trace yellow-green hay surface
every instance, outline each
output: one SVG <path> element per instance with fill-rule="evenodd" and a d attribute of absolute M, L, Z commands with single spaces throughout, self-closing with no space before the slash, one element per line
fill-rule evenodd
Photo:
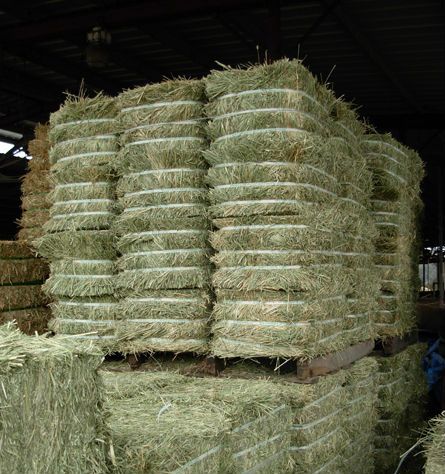
<path fill-rule="evenodd" d="M 103 388 L 97 372 L 102 356 L 90 347 L 67 341 L 61 338 L 50 338 L 24 335 L 10 325 L 0 326 L 0 402 L 1 406 L 0 415 L 0 471 L 7 473 L 44 473 L 102 474 L 106 472 L 106 444 L 103 405 Z"/>
<path fill-rule="evenodd" d="M 117 246 L 122 255 L 118 262 L 117 291 L 121 297 L 120 308 L 122 319 L 119 324 L 117 348 L 124 353 L 151 351 L 196 352 L 202 353 L 208 350 L 211 269 L 208 235 L 210 224 L 207 213 L 208 203 L 205 163 L 201 153 L 207 146 L 204 118 L 204 82 L 197 80 L 175 79 L 124 91 L 118 98 L 121 149 L 114 163 L 119 176 L 117 191 L 121 213 L 115 222 L 114 229 L 118 237 Z"/>
<path fill-rule="evenodd" d="M 269 468 L 258 472 L 292 472 L 292 459 L 288 450 L 290 441 L 289 431 L 292 414 L 278 385 L 271 384 L 266 381 L 249 381 L 212 378 L 205 379 L 186 377 L 172 372 L 134 373 L 111 372 L 104 370 L 103 375 L 106 386 L 105 408 L 110 415 L 108 423 L 111 436 L 114 472 L 121 473 L 171 473 L 244 472 L 258 467 L 264 462 Z"/>
<path fill-rule="evenodd" d="M 374 357 L 380 367 L 377 375 L 378 395 L 378 401 L 377 405 L 379 416 L 376 433 L 376 445 L 375 456 L 376 472 L 392 473 L 397 466 L 400 457 L 415 441 L 423 427 L 424 408 L 427 391 L 427 385 L 425 375 L 422 368 L 422 360 L 427 348 L 426 344 L 418 343 L 410 346 L 403 351 L 393 356 L 385 357 L 380 356 Z"/>
<path fill-rule="evenodd" d="M 378 290 L 378 275 L 370 268 L 375 228 L 367 209 L 373 184 L 359 145 L 365 129 L 349 106 L 337 100 L 329 90 L 319 83 L 299 61 L 281 60 L 271 64 L 257 65 L 242 69 L 225 68 L 211 73 L 205 80 L 209 104 L 205 107 L 209 117 L 208 132 L 212 142 L 203 155 L 209 164 L 210 214 L 217 229 L 211 236 L 211 245 L 217 252 L 213 260 L 217 268 L 212 279 L 217 296 L 214 312 L 212 351 L 219 356 L 311 357 L 340 349 L 373 336 L 373 329 L 369 322 L 376 308 L 374 297 Z M 330 312 L 326 304 L 321 312 L 318 299 L 344 301 Z M 253 320 L 246 317 L 247 306 L 259 312 Z M 310 315 L 314 304 L 313 317 L 298 320 L 299 309 Z M 231 292 L 238 293 L 237 297 L 220 299 Z"/>
<path fill-rule="evenodd" d="M 427 434 L 424 437 L 423 444 L 425 448 L 426 463 L 425 468 L 425 474 L 445 474 L 445 415 L 442 413 L 431 421 Z"/>

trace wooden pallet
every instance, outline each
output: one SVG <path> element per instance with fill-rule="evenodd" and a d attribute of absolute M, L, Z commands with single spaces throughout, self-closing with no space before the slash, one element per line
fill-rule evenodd
<path fill-rule="evenodd" d="M 349 366 L 372 352 L 374 348 L 374 341 L 365 341 L 338 352 L 315 358 L 309 361 L 291 360 L 281 360 L 266 358 L 255 358 L 255 362 L 270 371 L 271 375 L 288 374 L 287 380 L 297 383 L 314 383 L 318 378 L 338 371 Z M 241 358 L 222 358 L 210 356 L 198 356 L 190 353 L 178 354 L 163 352 L 159 353 L 131 355 L 121 358 L 128 363 L 127 370 L 155 371 L 164 369 L 168 370 L 169 366 L 183 374 L 201 377 L 210 376 L 224 376 L 225 369 L 241 361 Z"/>
<path fill-rule="evenodd" d="M 418 335 L 417 331 L 413 331 L 403 336 L 394 336 L 386 338 L 382 340 L 376 341 L 375 347 L 375 351 L 384 356 L 389 356 L 394 355 L 401 352 L 409 346 L 417 342 L 418 342 Z"/>

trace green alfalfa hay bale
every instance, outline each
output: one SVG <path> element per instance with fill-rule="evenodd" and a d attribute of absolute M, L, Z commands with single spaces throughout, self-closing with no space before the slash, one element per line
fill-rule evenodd
<path fill-rule="evenodd" d="M 99 263 L 95 261 L 84 261 L 80 264 L 74 260 L 62 260 L 51 263 L 51 274 L 49 278 L 45 283 L 43 287 L 45 292 L 50 295 L 70 297 L 83 297 L 104 296 L 113 295 L 116 287 L 116 276 L 113 262 Z"/>
<path fill-rule="evenodd" d="M 190 267 L 205 266 L 209 264 L 210 254 L 210 249 L 193 248 L 193 249 L 162 250 L 156 251 L 149 251 L 124 255 L 118 260 L 118 267 L 120 271 L 133 270 L 137 270 L 146 268 L 181 267 L 185 266 Z"/>
<path fill-rule="evenodd" d="M 125 194 L 120 200 L 121 206 L 125 208 L 141 208 L 167 204 L 172 205 L 176 204 L 181 205 L 185 204 L 194 205 L 206 205 L 208 201 L 208 193 L 206 187 L 202 188 L 176 188 L 154 189 L 149 189 Z"/>
<path fill-rule="evenodd" d="M 206 229 L 184 228 L 177 227 L 176 229 L 154 230 L 130 233 L 125 235 L 120 238 L 117 244 L 117 249 L 124 255 L 130 253 L 174 249 L 191 249 L 195 248 L 204 249 L 209 248 L 208 239 L 208 232 Z"/>
<path fill-rule="evenodd" d="M 52 202 L 59 202 L 80 200 L 85 199 L 85 200 L 96 199 L 114 199 L 115 195 L 115 188 L 114 183 L 107 181 L 100 182 L 90 181 L 82 182 L 66 184 L 56 185 L 50 196 Z"/>
<path fill-rule="evenodd" d="M 203 379 L 182 376 L 171 372 L 139 373 L 128 374 L 104 371 L 103 375 L 106 385 L 106 402 L 105 407 L 110 414 L 109 425 L 114 455 L 113 462 L 116 472 L 123 473 L 159 472 L 164 473 L 176 471 L 200 473 L 209 472 L 243 472 L 260 463 L 279 451 L 287 451 L 290 442 L 286 432 L 291 420 L 291 410 L 286 408 L 286 400 L 280 392 L 280 387 L 264 381 L 248 381 L 211 378 Z M 291 472 L 292 464 L 289 456 L 281 472 Z M 274 462 L 268 467 L 274 470 Z"/>
<path fill-rule="evenodd" d="M 118 196 L 122 196 L 128 193 L 136 192 L 148 189 L 179 188 L 201 188 L 205 187 L 206 177 L 206 170 L 202 169 L 186 168 L 173 169 L 168 170 L 167 169 L 155 170 L 148 170 L 137 173 L 129 173 L 121 176 L 117 185 L 117 192 Z"/>
<path fill-rule="evenodd" d="M 36 241 L 36 247 L 39 253 L 50 260 L 64 259 L 68 258 L 81 259 L 109 259 L 113 260 L 116 256 L 116 251 L 113 244 L 114 240 L 114 235 L 108 230 L 95 231 L 87 230 L 88 231 L 68 232 L 62 232 L 54 234 L 47 234 Z"/>
<path fill-rule="evenodd" d="M 89 211 L 89 214 L 84 214 L 80 215 L 76 213 L 66 214 L 59 214 L 52 216 L 50 220 L 44 225 L 45 232 L 50 234 L 73 231 L 100 231 L 109 229 L 113 223 L 115 214 L 108 210 L 103 210 L 101 211 Z"/>
<path fill-rule="evenodd" d="M 420 403 L 425 396 L 427 391 L 427 386 L 425 377 L 422 367 L 422 358 L 426 352 L 427 346 L 423 343 L 417 343 L 410 346 L 401 352 L 393 356 L 385 357 L 376 357 L 379 367 L 378 379 L 379 399 L 378 407 L 381 414 L 388 414 L 393 415 L 403 413 L 410 402 L 413 401 Z"/>
<path fill-rule="evenodd" d="M 423 445 L 425 449 L 426 462 L 425 469 L 425 474 L 445 474 L 445 414 L 442 412 L 441 414 L 434 418 L 429 422 L 429 426 L 422 439 Z"/>
<path fill-rule="evenodd" d="M 247 183 L 252 186 L 255 183 L 288 183 L 292 182 L 299 183 L 303 183 L 318 187 L 332 193 L 337 194 L 340 192 L 340 187 L 335 177 L 329 174 L 314 160 L 306 160 L 302 163 L 284 162 L 280 163 L 276 162 L 254 162 L 226 164 L 217 167 L 213 167 L 209 169 L 207 180 L 211 187 L 224 186 L 239 183 Z"/>
<path fill-rule="evenodd" d="M 168 80 L 155 84 L 149 84 L 145 86 L 126 90 L 117 97 L 116 102 L 120 111 L 119 118 L 121 131 L 142 127 L 135 130 L 136 135 L 145 129 L 144 125 L 176 121 L 192 120 L 201 119 L 203 115 L 203 105 L 205 101 L 204 84 L 202 80 L 188 80 L 179 78 L 179 79 Z"/>
<path fill-rule="evenodd" d="M 11 473 L 42 472 L 53 474 L 64 472 L 101 474 L 107 472 L 106 459 L 106 432 L 104 424 L 103 389 L 97 370 L 102 360 L 101 354 L 90 346 L 70 342 L 63 338 L 50 338 L 39 336 L 26 336 L 10 325 L 0 327 L 0 383 L 2 387 L 0 395 L 2 409 L 0 413 L 0 460 L 2 471 Z"/>
<path fill-rule="evenodd" d="M 210 75 L 205 78 L 206 94 L 210 102 L 207 108 L 209 116 L 220 115 L 228 109 L 241 110 L 268 107 L 272 98 L 276 97 L 282 100 L 282 107 L 292 107 L 302 111 L 314 112 L 322 116 L 327 116 L 329 112 L 325 109 L 323 104 L 317 103 L 318 99 L 324 100 L 318 95 L 322 90 L 314 76 L 303 66 L 301 61 L 284 59 L 268 64 L 252 65 L 245 68 L 232 68 L 225 65 L 222 70 L 213 70 Z M 247 95 L 245 91 L 253 91 Z"/>
<path fill-rule="evenodd" d="M 42 291 L 41 282 L 36 282 L 34 283 L 11 285 L 6 285 L 0 286 L 0 311 L 5 311 L 32 308 L 46 305 L 48 299 Z"/>
<path fill-rule="evenodd" d="M 196 289 L 153 291 L 138 291 L 126 289 L 120 292 L 126 297 L 120 300 L 119 309 L 122 319 L 117 330 L 118 341 L 117 345 L 119 352 L 130 353 L 161 351 L 206 353 L 208 349 L 208 341 L 210 330 L 210 296 L 208 292 Z"/>
<path fill-rule="evenodd" d="M 47 263 L 43 260 L 35 257 L 29 258 L 23 258 L 15 259 L 11 258 L 7 259 L 2 259 L 0 256 L 0 286 L 21 283 L 43 281 L 48 275 L 49 271 Z"/>
<path fill-rule="evenodd" d="M 120 319 L 120 310 L 117 299 L 112 296 L 105 296 L 103 297 L 95 297 L 65 298 L 58 298 L 55 302 L 51 303 L 51 310 L 54 318 L 66 319 L 91 320 L 116 320 Z"/>
<path fill-rule="evenodd" d="M 34 335 L 35 333 L 42 334 L 47 331 L 48 323 L 51 317 L 51 313 L 49 307 L 45 306 L 46 307 L 39 307 L 16 310 L 13 310 L 0 312 L 0 325 L 10 322 L 14 322 L 19 330 L 28 335 Z"/>
<path fill-rule="evenodd" d="M 200 288 L 205 289 L 210 287 L 211 273 L 211 268 L 208 264 L 207 266 L 160 267 L 152 268 L 146 268 L 134 270 L 126 270 L 117 274 L 116 283 L 119 289 L 131 288 L 137 291 L 148 290 L 160 290 L 190 288 Z"/>
<path fill-rule="evenodd" d="M 197 216 L 166 219 L 161 216 L 155 217 L 148 220 L 144 218 L 144 213 L 136 212 L 132 216 L 132 213 L 120 214 L 116 219 L 113 225 L 113 229 L 118 238 L 118 243 L 122 239 L 124 248 L 128 241 L 136 243 L 141 236 L 141 250 L 144 246 L 144 242 L 150 242 L 152 233 L 163 231 L 179 231 L 178 235 L 184 230 L 197 231 L 194 233 L 206 235 L 205 239 L 208 240 L 207 234 L 211 226 L 210 220 L 205 216 Z M 198 208 L 205 213 L 205 206 Z"/>

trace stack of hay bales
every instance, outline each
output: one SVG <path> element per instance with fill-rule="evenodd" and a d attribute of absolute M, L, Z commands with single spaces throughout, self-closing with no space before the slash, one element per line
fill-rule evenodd
<path fill-rule="evenodd" d="M 340 472 L 351 474 L 373 474 L 375 469 L 374 462 L 374 450 L 375 430 L 378 419 L 377 406 L 377 383 L 378 365 L 375 359 L 371 357 L 367 357 L 353 364 L 351 368 L 347 369 L 346 388 L 349 396 L 348 405 L 344 413 L 346 430 L 348 434 L 348 442 L 339 453 L 344 467 Z"/>
<path fill-rule="evenodd" d="M 108 422 L 112 444 L 113 460 L 116 472 L 133 474 L 169 472 L 186 473 L 231 472 L 292 472 L 292 462 L 289 450 L 289 431 L 292 413 L 285 396 L 280 393 L 280 387 L 265 381 L 187 377 L 173 372 L 142 372 L 124 373 L 103 371 L 106 388 L 105 408 L 110 414 Z"/>
<path fill-rule="evenodd" d="M 217 252 L 214 259 L 217 267 L 213 280 L 217 299 L 213 314 L 213 352 L 219 356 L 311 357 L 345 348 L 357 341 L 371 338 L 370 326 L 357 308 L 350 308 L 356 282 L 356 267 L 366 264 L 354 255 L 362 249 L 356 244 L 358 231 L 345 223 L 349 218 L 350 208 L 340 198 L 342 194 L 341 158 L 353 159 L 349 149 L 338 158 L 335 151 L 340 147 L 332 131 L 331 109 L 335 100 L 330 92 L 323 86 L 297 61 L 282 60 L 272 64 L 252 67 L 244 70 L 228 69 L 213 72 L 205 79 L 208 98 L 209 132 L 212 143 L 204 154 L 210 166 L 208 179 L 211 186 L 211 215 L 218 230 L 212 235 L 212 243 Z M 354 186 L 358 186 L 359 177 L 352 176 Z"/>
<path fill-rule="evenodd" d="M 117 124 L 115 103 L 113 99 L 99 95 L 93 98 L 69 97 L 58 111 L 51 115 L 49 136 L 52 147 L 50 154 L 52 176 L 55 186 L 52 192 L 52 206 L 50 212 L 50 219 L 45 225 L 46 234 L 37 242 L 39 252 L 51 261 L 51 272 L 49 280 L 45 284 L 45 290 L 54 300 L 52 307 L 54 319 L 51 325 L 55 332 L 79 337 L 96 339 L 106 346 L 114 342 L 116 321 L 118 315 L 115 297 L 115 252 L 110 228 L 115 216 L 115 180 L 111 172 L 111 165 L 118 148 L 116 133 Z"/>
<path fill-rule="evenodd" d="M 30 242 L 42 236 L 44 232 L 43 226 L 49 219 L 49 215 L 50 201 L 48 197 L 51 187 L 49 155 L 48 126 L 43 124 L 38 124 L 35 129 L 35 139 L 31 140 L 28 145 L 29 152 L 33 157 L 28 163 L 28 172 L 24 177 L 21 185 L 22 195 L 22 215 L 19 223 L 21 228 L 18 234 L 18 239 Z"/>
<path fill-rule="evenodd" d="M 106 470 L 104 417 L 101 406 L 103 397 L 102 384 L 96 371 L 103 358 L 89 347 L 79 347 L 78 343 L 69 342 L 60 338 L 30 337 L 22 334 L 10 324 L 0 327 L 0 471 L 4 473 L 41 473 L 45 472 L 82 474 L 86 473 L 103 474 Z"/>
<path fill-rule="evenodd" d="M 169 351 L 179 352 L 190 351 L 201 353 L 207 350 L 209 330 L 210 272 L 207 207 L 206 165 L 201 153 L 207 146 L 203 121 L 204 84 L 197 80 L 173 80 L 125 91 L 117 98 L 122 147 L 115 164 L 119 177 L 118 192 L 122 212 L 115 224 L 120 253 L 118 283 L 121 300 L 119 308 L 123 319 L 119 333 L 119 350 L 124 352 Z"/>
<path fill-rule="evenodd" d="M 422 441 L 425 448 L 426 461 L 425 470 L 425 474 L 445 474 L 445 413 L 443 413 L 432 420 L 427 434 Z"/>
<path fill-rule="evenodd" d="M 187 372 L 192 367 L 186 362 L 159 365 L 157 369 L 149 362 L 148 372 L 122 372 L 119 364 L 105 364 L 104 376 L 107 388 L 106 409 L 110 414 L 109 423 L 117 472 L 297 472 L 303 474 L 341 472 L 373 472 L 373 444 L 376 390 L 374 382 L 377 365 L 373 359 L 367 358 L 356 363 L 349 369 L 321 378 L 315 384 L 297 384 L 291 374 L 275 374 L 263 367 L 247 361 L 227 367 L 218 378 L 199 378 L 181 375 L 177 371 Z"/>
<path fill-rule="evenodd" d="M 339 194 L 341 211 L 338 216 L 346 216 L 342 223 L 342 229 L 349 239 L 349 251 L 343 254 L 344 261 L 349 270 L 351 278 L 351 287 L 348 296 L 348 304 L 349 310 L 347 318 L 348 324 L 347 330 L 353 342 L 357 342 L 375 337 L 374 317 L 378 308 L 377 301 L 379 294 L 379 275 L 373 264 L 375 249 L 376 227 L 369 211 L 373 187 L 372 174 L 367 166 L 367 161 L 363 151 L 363 140 L 365 132 L 365 126 L 358 118 L 356 113 L 352 106 L 341 100 L 336 100 L 333 104 L 331 110 L 332 121 L 330 125 L 332 153 L 336 155 L 336 163 L 340 186 Z"/>
<path fill-rule="evenodd" d="M 50 316 L 47 305 L 47 298 L 42 291 L 42 284 L 48 273 L 47 264 L 41 259 L 36 258 L 26 242 L 12 241 L 0 241 L 0 324 L 10 321 L 16 321 L 19 329 L 28 334 L 32 334 L 36 332 L 44 332 Z"/>
<path fill-rule="evenodd" d="M 377 424 L 375 457 L 376 473 L 392 473 L 397 466 L 401 455 L 414 444 L 422 428 L 424 415 L 424 407 L 427 391 L 427 385 L 425 375 L 422 369 L 422 358 L 426 351 L 426 344 L 418 343 L 410 346 L 403 351 L 393 356 L 375 358 L 379 365 L 378 382 L 378 392 L 379 396 L 378 405 L 379 419 Z"/>
<path fill-rule="evenodd" d="M 389 135 L 372 134 L 367 136 L 364 143 L 370 168 L 373 173 L 374 189 L 371 208 L 378 232 L 376 243 L 375 264 L 379 273 L 381 293 L 379 299 L 379 310 L 376 317 L 375 324 L 379 337 L 384 338 L 389 336 L 402 335 L 412 330 L 416 322 L 415 302 L 417 298 L 418 285 L 418 218 L 421 207 L 420 192 L 420 185 L 423 175 L 423 167 L 420 157 L 413 151 L 401 145 Z"/>

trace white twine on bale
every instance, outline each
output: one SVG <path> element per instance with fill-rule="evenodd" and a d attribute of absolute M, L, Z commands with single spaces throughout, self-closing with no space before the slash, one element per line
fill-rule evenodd
<path fill-rule="evenodd" d="M 334 197 L 338 197 L 337 194 L 320 187 L 312 184 L 305 183 L 285 182 L 275 181 L 273 182 L 249 182 L 228 184 L 216 185 L 212 188 L 217 189 L 228 189 L 260 187 L 281 187 L 279 186 L 288 187 L 301 187 L 316 190 L 330 195 Z"/>
<path fill-rule="evenodd" d="M 61 123 L 56 125 L 52 127 L 54 129 L 61 128 L 68 125 L 68 126 L 81 124 L 102 123 L 110 122 L 114 122 L 117 120 L 113 118 L 101 118 L 99 119 L 89 119 L 73 121 Z"/>
<path fill-rule="evenodd" d="M 131 173 L 122 175 L 125 178 L 135 176 L 140 176 L 156 174 L 175 173 L 193 172 L 194 173 L 199 172 L 203 174 L 207 170 L 199 168 L 161 168 L 159 169 L 154 169 Z"/>
<path fill-rule="evenodd" d="M 322 442 L 331 437 L 341 429 L 338 426 L 337 428 L 312 442 L 306 445 L 302 446 L 293 446 L 289 447 L 290 451 L 303 451 L 309 449 L 315 445 L 316 445 Z"/>
<path fill-rule="evenodd" d="M 199 207 L 206 208 L 204 207 L 208 207 L 203 204 L 199 203 L 179 203 L 175 204 L 163 204 L 157 205 L 143 206 L 124 208 L 123 213 L 152 209 L 173 208 Z"/>
<path fill-rule="evenodd" d="M 249 95 L 254 95 L 258 94 L 262 95 L 265 93 L 269 93 L 292 94 L 299 95 L 308 99 L 314 103 L 323 110 L 327 113 L 329 113 L 327 109 L 312 96 L 303 90 L 299 89 L 283 88 L 261 88 L 259 89 L 245 90 L 240 92 L 232 93 L 228 93 L 218 97 L 214 100 L 218 101 L 223 100 L 227 98 L 238 97 Z"/>
<path fill-rule="evenodd" d="M 402 155 L 406 158 L 409 156 L 402 150 L 398 148 L 392 144 L 385 141 L 378 140 L 372 139 L 367 139 L 366 138 L 365 143 L 379 145 L 383 145 L 391 148 L 398 153 Z"/>
<path fill-rule="evenodd" d="M 139 256 L 158 255 L 162 255 L 182 253 L 201 253 L 206 255 L 213 250 L 210 248 L 196 248 L 184 249 L 179 249 L 157 250 L 143 251 L 131 252 L 125 253 L 125 256 Z"/>
<path fill-rule="evenodd" d="M 63 219 L 84 215 L 116 215 L 112 212 L 108 211 L 91 211 L 87 212 L 76 212 L 60 214 L 55 214 L 57 215 L 52 216 L 52 219 Z"/>
<path fill-rule="evenodd" d="M 60 300 L 56 303 L 59 305 L 74 306 L 96 307 L 104 307 L 115 306 L 119 303 L 117 302 L 82 302 L 66 301 Z"/>
<path fill-rule="evenodd" d="M 114 260 L 106 259 L 73 259 L 70 261 L 74 263 L 87 264 L 92 263 L 96 264 L 97 263 L 101 264 L 102 263 L 106 264 L 111 263 L 115 263 L 115 261 Z"/>
<path fill-rule="evenodd" d="M 171 234 L 197 234 L 206 235 L 207 231 L 203 230 L 191 229 L 177 229 L 173 230 L 165 230 L 147 231 L 132 233 L 127 234 L 126 237 L 133 236 L 145 236 Z"/>
<path fill-rule="evenodd" d="M 204 105 L 202 102 L 193 100 L 176 100 L 178 101 L 173 101 L 157 102 L 150 104 L 141 105 L 122 108 L 120 112 L 125 113 L 129 111 L 149 109 L 172 106 L 185 105 Z"/>
<path fill-rule="evenodd" d="M 198 270 L 204 268 L 201 266 L 185 266 L 181 267 L 156 267 L 139 269 L 129 270 L 124 270 L 123 273 L 148 273 L 164 271 L 165 272 L 181 272 L 185 271 Z"/>
<path fill-rule="evenodd" d="M 90 203 L 94 203 L 105 202 L 112 203 L 115 201 L 114 200 L 106 198 L 94 198 L 92 199 L 77 199 L 62 201 L 57 201 L 53 202 L 53 206 L 55 206 L 67 204 Z"/>
<path fill-rule="evenodd" d="M 181 188 L 157 188 L 153 189 L 134 192 L 125 193 L 123 196 L 128 197 L 140 195 L 146 195 L 158 193 L 169 193 L 192 192 L 203 192 L 207 190 L 206 188 L 188 187 Z"/>
<path fill-rule="evenodd" d="M 297 424 L 293 424 L 290 429 L 293 431 L 298 431 L 307 429 L 318 425 L 326 420 L 330 419 L 334 417 L 338 414 L 344 411 L 344 407 L 342 407 L 322 417 L 310 422 Z"/>
<path fill-rule="evenodd" d="M 115 276 L 114 274 L 102 274 L 98 275 L 92 274 L 83 275 L 75 274 L 62 274 L 58 273 L 57 276 L 59 278 L 69 278 L 86 279 L 93 278 L 91 279 L 111 278 Z"/>
<path fill-rule="evenodd" d="M 188 319 L 182 319 L 170 318 L 172 319 L 164 318 L 147 318 L 149 319 L 143 318 L 127 318 L 123 321 L 130 323 L 160 323 L 165 324 L 163 323 L 170 324 L 185 324 L 199 322 L 208 322 L 208 318 Z"/>
<path fill-rule="evenodd" d="M 168 137 L 140 140 L 128 143 L 124 146 L 131 146 L 147 144 L 152 143 L 157 143 L 173 141 L 198 141 L 202 143 L 207 143 L 207 140 L 205 138 L 189 136 L 179 136 L 175 137 Z"/>
<path fill-rule="evenodd" d="M 80 319 L 60 318 L 58 316 L 57 321 L 60 322 L 67 322 L 77 324 L 94 324 L 106 326 L 113 325 L 115 325 L 117 321 L 115 320 L 103 320 L 97 319 L 99 320 L 85 319 Z"/>
<path fill-rule="evenodd" d="M 296 199 L 263 199 L 259 200 L 253 199 L 251 200 L 236 200 L 226 201 L 218 204 L 218 206 L 230 206 L 234 204 L 238 205 L 257 204 L 274 204 L 278 203 L 285 204 L 297 204 L 312 205 L 315 203 Z"/>
<path fill-rule="evenodd" d="M 156 302 L 177 303 L 197 303 L 203 301 L 203 298 L 186 298 L 164 297 L 145 297 L 137 298 L 131 297 L 133 298 L 126 298 L 126 301 L 133 302 L 151 302 L 158 303 Z"/>
<path fill-rule="evenodd" d="M 220 231 L 221 230 L 245 230 L 243 229 L 254 230 L 265 229 L 269 230 L 286 229 L 292 228 L 297 229 L 306 229 L 310 226 L 303 224 L 251 224 L 249 225 L 243 225 L 229 226 L 221 227 Z"/>
<path fill-rule="evenodd" d="M 236 132 L 224 135 L 222 135 L 214 140 L 213 143 L 217 143 L 219 141 L 242 136 L 249 135 L 255 135 L 262 134 L 266 132 L 275 132 L 298 133 L 308 133 L 307 130 L 302 129 L 298 128 L 288 127 L 273 127 L 271 128 L 265 128 Z"/>
<path fill-rule="evenodd" d="M 67 156 L 59 159 L 58 158 L 57 163 L 60 162 L 72 160 L 86 157 L 97 156 L 105 156 L 109 155 L 113 156 L 117 154 L 117 152 L 115 151 L 97 151 L 95 152 L 91 152 L 72 155 Z"/>
<path fill-rule="evenodd" d="M 313 319 L 308 321 L 294 322 L 285 322 L 263 321 L 240 320 L 224 319 L 218 319 L 218 323 L 229 323 L 235 326 L 248 326 L 271 327 L 308 327 L 306 326 L 314 327 L 320 325 L 325 325 L 334 324 L 338 322 L 343 321 L 343 316 L 338 318 L 325 320 L 318 320 L 315 324 Z"/>
<path fill-rule="evenodd" d="M 205 117 L 201 117 L 203 118 L 189 119 L 191 120 L 174 121 L 160 122 L 149 124 L 140 125 L 132 128 L 125 129 L 124 133 L 132 132 L 132 131 L 156 128 L 160 126 L 173 125 L 192 125 L 199 124 L 203 121 L 208 119 Z"/>
<path fill-rule="evenodd" d="M 111 187 L 111 183 L 106 181 L 99 181 L 95 182 L 91 181 L 93 182 L 80 182 L 76 183 L 58 184 L 55 187 L 56 191 L 59 188 L 82 187 L 86 187 L 101 186 Z"/>
<path fill-rule="evenodd" d="M 243 474 L 253 474 L 260 471 L 260 472 L 264 472 L 262 469 L 267 466 L 273 461 L 277 458 L 281 457 L 279 456 L 287 455 L 288 453 L 287 449 L 284 449 L 279 451 L 271 456 L 266 457 L 262 462 L 256 464 L 252 467 L 249 469 L 245 471 L 243 471 Z"/>
<path fill-rule="evenodd" d="M 57 142 L 56 145 L 66 144 L 71 143 L 75 143 L 84 141 L 95 140 L 108 140 L 112 139 L 117 140 L 117 138 L 115 134 L 101 134 L 99 135 L 94 135 L 83 137 L 78 137 L 61 141 Z"/>
<path fill-rule="evenodd" d="M 300 300 L 239 300 L 227 299 L 223 298 L 224 299 L 219 299 L 218 304 L 232 304 L 236 305 L 240 304 L 245 305 L 275 305 L 279 306 L 312 304 L 314 301 Z M 326 301 L 344 300 L 346 298 L 341 295 L 339 296 L 334 296 L 325 298 L 317 299 L 317 302 Z"/>

